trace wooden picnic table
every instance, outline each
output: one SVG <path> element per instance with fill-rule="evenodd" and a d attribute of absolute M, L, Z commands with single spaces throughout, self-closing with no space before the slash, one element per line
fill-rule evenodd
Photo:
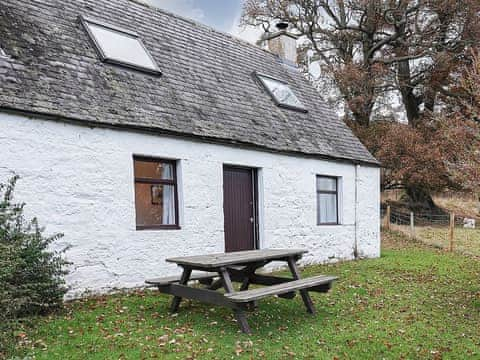
<path fill-rule="evenodd" d="M 295 298 L 295 291 L 299 291 L 308 312 L 314 315 L 315 311 L 308 291 L 327 292 L 336 277 L 322 275 L 301 279 L 300 272 L 296 263 L 307 251 L 303 249 L 263 249 L 226 253 L 170 258 L 165 261 L 177 264 L 184 269 L 182 275 L 170 277 L 147 280 L 147 284 L 157 286 L 160 292 L 174 296 L 171 306 L 171 312 L 177 312 L 182 298 L 193 299 L 212 304 L 233 308 L 238 324 L 243 332 L 250 333 L 251 331 L 246 318 L 245 311 L 255 306 L 256 301 L 268 296 L 276 295 L 283 298 L 290 299 Z M 287 263 L 293 278 L 259 274 L 255 271 L 273 261 L 282 261 Z M 188 285 L 189 280 L 197 280 L 206 286 L 206 288 L 193 287 Z M 235 291 L 232 282 L 241 282 L 240 291 Z M 265 287 L 248 290 L 250 284 L 264 285 Z M 215 291 L 223 287 L 226 293 Z M 193 270 L 201 271 L 201 273 L 192 273 Z"/>

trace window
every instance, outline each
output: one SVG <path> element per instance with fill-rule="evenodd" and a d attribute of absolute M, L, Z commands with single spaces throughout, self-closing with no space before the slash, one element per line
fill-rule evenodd
<path fill-rule="evenodd" d="M 160 75 L 161 73 L 158 67 L 137 34 L 133 32 L 82 17 L 80 17 L 82 23 L 89 35 L 94 45 L 102 60 L 102 61 L 124 66 L 151 73 Z"/>
<path fill-rule="evenodd" d="M 287 83 L 262 74 L 254 73 L 278 106 L 304 112 L 308 112 L 303 105 L 290 88 Z"/>
<path fill-rule="evenodd" d="M 178 214 L 178 199 L 176 169 L 176 161 L 146 158 L 140 157 L 134 157 L 135 194 L 136 222 L 137 230 L 150 229 L 179 229 Z"/>
<path fill-rule="evenodd" d="M 321 225 L 324 224 L 339 224 L 338 215 L 338 179 L 334 177 L 321 176 L 317 176 L 316 180 L 317 182 L 317 224 Z"/>
<path fill-rule="evenodd" d="M 7 57 L 7 56 L 5 52 L 2 48 L 1 46 L 0 49 L 0 57 Z"/>

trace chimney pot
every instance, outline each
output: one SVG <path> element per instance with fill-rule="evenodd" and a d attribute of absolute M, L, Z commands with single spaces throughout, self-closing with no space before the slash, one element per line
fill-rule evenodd
<path fill-rule="evenodd" d="M 284 21 L 283 20 L 279 21 L 276 25 L 276 28 L 279 30 L 285 30 L 287 29 L 289 25 L 287 21 Z"/>

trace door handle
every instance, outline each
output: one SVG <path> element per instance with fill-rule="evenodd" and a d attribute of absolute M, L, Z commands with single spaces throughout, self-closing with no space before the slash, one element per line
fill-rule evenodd
<path fill-rule="evenodd" d="M 253 223 L 254 223 L 254 218 L 252 217 L 250 217 L 250 222 Z"/>

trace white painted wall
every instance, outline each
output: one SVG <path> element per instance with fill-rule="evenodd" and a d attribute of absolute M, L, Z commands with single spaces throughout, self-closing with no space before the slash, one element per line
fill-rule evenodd
<path fill-rule="evenodd" d="M 223 224 L 222 164 L 226 163 L 260 168 L 261 247 L 283 248 L 287 247 L 306 248 L 310 251 L 303 259 L 303 264 L 352 259 L 356 232 L 359 254 L 364 257 L 378 257 L 380 252 L 379 209 L 379 169 L 371 167 L 358 167 L 357 211 L 355 211 L 355 165 L 281 155 L 171 138 L 106 129 L 91 128 L 0 113 L 0 181 L 4 182 L 13 170 L 22 177 L 17 188 L 17 199 L 27 203 L 27 216 L 37 216 L 48 233 L 62 232 L 66 235 L 56 246 L 71 245 L 66 257 L 74 263 L 67 280 L 71 288 L 69 297 L 77 296 L 86 290 L 101 292 L 117 288 L 141 286 L 145 278 L 179 273 L 177 266 L 164 262 L 167 257 L 224 251 Z M 135 231 L 133 165 L 132 154 L 176 159 L 180 160 L 181 230 Z M 318 173 L 341 177 L 341 226 L 316 226 L 316 198 L 315 177 Z"/>

